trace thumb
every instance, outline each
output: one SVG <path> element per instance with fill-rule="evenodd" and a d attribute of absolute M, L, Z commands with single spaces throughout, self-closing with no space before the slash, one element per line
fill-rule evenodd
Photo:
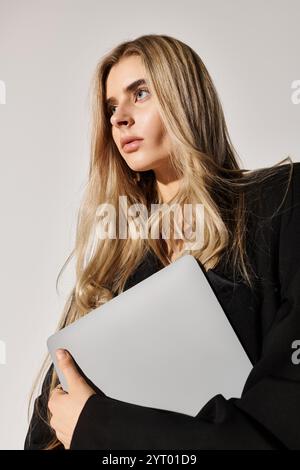
<path fill-rule="evenodd" d="M 56 349 L 56 356 L 58 361 L 58 365 L 61 370 L 62 371 L 67 382 L 68 388 L 69 393 L 73 387 L 74 388 L 79 381 L 82 381 L 82 377 L 78 371 L 75 364 L 73 359 L 69 352 L 63 349 Z"/>

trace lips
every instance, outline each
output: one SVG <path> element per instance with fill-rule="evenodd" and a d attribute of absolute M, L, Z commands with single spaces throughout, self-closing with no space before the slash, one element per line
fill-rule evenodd
<path fill-rule="evenodd" d="M 121 138 L 121 144 L 122 148 L 127 144 L 136 140 L 142 140 L 144 139 L 140 137 L 135 135 L 128 135 Z"/>
<path fill-rule="evenodd" d="M 140 145 L 143 139 L 142 137 L 131 135 L 133 136 L 125 136 L 121 138 L 121 145 L 124 151 L 126 152 L 136 150 Z"/>
<path fill-rule="evenodd" d="M 126 152 L 131 152 L 137 150 L 140 146 L 142 142 L 143 139 L 136 139 L 127 143 L 123 146 L 123 150 Z"/>

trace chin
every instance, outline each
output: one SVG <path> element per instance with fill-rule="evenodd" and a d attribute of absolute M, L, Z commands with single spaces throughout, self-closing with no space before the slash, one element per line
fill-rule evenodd
<path fill-rule="evenodd" d="M 139 162 L 137 157 L 136 160 L 132 154 L 132 157 L 130 158 L 127 157 L 127 164 L 131 169 L 132 170 L 136 172 L 148 171 L 148 170 L 152 169 L 152 165 L 148 163 L 147 165 L 144 160 L 143 162 L 141 158 Z"/>

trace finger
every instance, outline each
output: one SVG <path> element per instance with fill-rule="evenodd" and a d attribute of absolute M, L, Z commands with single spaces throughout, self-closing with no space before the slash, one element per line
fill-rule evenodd
<path fill-rule="evenodd" d="M 57 395 L 67 393 L 61 388 L 55 387 L 50 393 L 49 397 L 50 399 L 53 395 Z"/>
<path fill-rule="evenodd" d="M 84 381 L 83 377 L 82 377 L 78 371 L 74 361 L 72 357 L 69 352 L 63 349 L 57 349 L 56 354 L 57 358 L 59 367 L 63 373 L 67 382 L 69 392 L 73 387 L 75 388 L 78 383 Z"/>
<path fill-rule="evenodd" d="M 56 388 L 54 388 L 50 393 L 48 401 L 47 406 L 51 413 L 53 414 L 53 407 L 55 406 L 56 400 L 60 397 L 67 395 L 68 394 L 64 391 L 60 389 Z"/>
<path fill-rule="evenodd" d="M 49 423 L 51 428 L 51 429 L 55 430 L 54 423 L 54 421 L 53 416 L 52 416 Z"/>
<path fill-rule="evenodd" d="M 61 384 L 58 384 L 55 388 L 56 390 L 61 391 L 64 393 L 67 393 L 63 388 Z"/>

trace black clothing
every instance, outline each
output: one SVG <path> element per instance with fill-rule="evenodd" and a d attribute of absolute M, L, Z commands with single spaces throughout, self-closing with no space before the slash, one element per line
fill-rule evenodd
<path fill-rule="evenodd" d="M 254 366 L 245 384 L 241 397 L 225 399 L 220 393 L 213 397 L 200 409 L 196 417 L 169 411 L 135 405 L 96 394 L 89 398 L 80 415 L 72 437 L 70 449 L 252 449 L 300 449 L 300 366 L 292 362 L 293 340 L 300 340 L 300 163 L 294 162 L 294 171 L 287 197 L 278 212 L 272 217 L 282 200 L 286 189 L 289 165 L 280 166 L 275 176 L 247 192 L 247 249 L 251 264 L 257 276 L 253 292 L 242 280 L 236 281 L 220 262 L 216 268 L 206 271 L 209 281 L 250 357 Z M 25 443 L 24 449 L 39 449 L 50 435 L 47 427 L 34 412 Z M 126 283 L 126 290 L 162 268 L 160 260 L 150 251 Z M 36 398 L 47 407 L 47 378 L 51 372 L 50 368 L 44 382 L 45 393 Z M 28 433 L 32 427 L 31 440 Z"/>

